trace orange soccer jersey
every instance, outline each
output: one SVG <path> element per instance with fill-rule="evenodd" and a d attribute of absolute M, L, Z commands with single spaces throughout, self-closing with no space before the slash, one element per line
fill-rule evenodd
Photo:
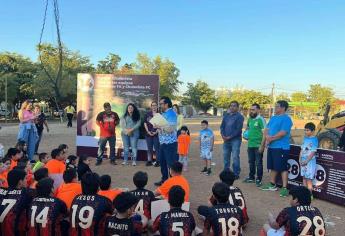
<path fill-rule="evenodd" d="M 11 162 L 9 170 L 10 171 L 15 167 L 17 166 L 18 162 L 18 161 L 11 160 Z"/>
<path fill-rule="evenodd" d="M 7 175 L 8 172 L 3 172 L 5 173 L 1 173 L 0 176 L 0 187 L 7 188 L 8 188 Z"/>
<path fill-rule="evenodd" d="M 176 176 L 174 176 L 165 181 L 156 191 L 162 195 L 165 199 L 168 199 L 168 194 L 171 188 L 176 185 L 181 186 L 183 190 L 184 188 L 185 194 L 185 201 L 188 202 L 189 200 L 189 195 L 190 189 L 188 181 L 182 176 L 180 175 Z"/>
<path fill-rule="evenodd" d="M 112 202 L 113 202 L 113 201 L 122 191 L 118 189 L 110 189 L 108 190 L 99 190 L 98 195 L 99 195 L 103 196 L 107 198 Z"/>
<path fill-rule="evenodd" d="M 48 169 L 48 173 L 51 174 L 63 174 L 66 168 L 66 167 L 63 161 L 61 161 L 54 159 L 50 159 L 44 167 Z"/>
<path fill-rule="evenodd" d="M 56 190 L 55 197 L 61 200 L 66 204 L 68 210 L 69 209 L 70 209 L 73 199 L 78 195 L 82 193 L 82 191 L 81 184 L 77 183 L 64 183 Z"/>
<path fill-rule="evenodd" d="M 189 148 L 191 140 L 190 141 L 190 136 L 187 134 L 180 134 L 178 137 L 178 154 L 181 155 L 188 155 Z"/>

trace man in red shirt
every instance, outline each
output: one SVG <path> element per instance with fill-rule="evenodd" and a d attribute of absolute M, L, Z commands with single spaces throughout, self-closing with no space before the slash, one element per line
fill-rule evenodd
<path fill-rule="evenodd" d="M 112 164 L 116 165 L 115 156 L 115 149 L 116 137 L 115 128 L 119 123 L 119 118 L 118 114 L 112 111 L 111 112 L 111 107 L 110 103 L 106 102 L 103 106 L 104 107 L 104 111 L 99 113 L 97 116 L 96 121 L 97 124 L 100 128 L 99 149 L 98 148 L 97 160 L 96 165 L 100 165 L 102 162 L 103 155 L 105 150 L 105 147 L 107 142 L 109 143 L 110 151 L 110 156 L 111 164 Z"/>

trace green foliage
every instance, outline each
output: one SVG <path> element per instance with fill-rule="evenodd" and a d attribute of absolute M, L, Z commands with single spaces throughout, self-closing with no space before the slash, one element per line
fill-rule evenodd
<path fill-rule="evenodd" d="M 308 100 L 308 94 L 303 92 L 295 92 L 291 94 L 291 101 L 294 102 L 307 102 Z"/>
<path fill-rule="evenodd" d="M 215 103 L 216 99 L 215 95 L 215 91 L 211 89 L 207 83 L 199 80 L 195 83 L 196 84 L 190 83 L 187 84 L 187 90 L 185 94 L 184 93 L 185 98 L 185 102 L 192 105 L 196 108 L 202 110 L 203 112 L 207 112 Z"/>
<path fill-rule="evenodd" d="M 328 103 L 331 104 L 335 101 L 334 92 L 332 88 L 326 87 L 319 84 L 313 84 L 315 85 L 310 85 L 310 88 L 308 92 L 309 94 L 310 100 L 314 102 L 318 102 L 320 106 L 320 111 L 323 112 L 325 108 Z"/>
<path fill-rule="evenodd" d="M 107 74 L 118 73 L 119 71 L 119 64 L 121 60 L 121 58 L 119 55 L 111 53 L 109 53 L 109 54 L 104 60 L 100 60 L 98 63 L 96 71 L 98 73 Z"/>

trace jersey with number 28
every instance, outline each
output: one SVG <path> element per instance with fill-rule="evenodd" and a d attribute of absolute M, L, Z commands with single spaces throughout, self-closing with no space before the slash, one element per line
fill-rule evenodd
<path fill-rule="evenodd" d="M 104 228 L 105 218 L 107 214 L 112 214 L 113 209 L 111 201 L 107 198 L 99 195 L 79 195 L 74 198 L 72 203 L 70 213 L 71 230 L 70 236 L 102 236 L 104 233 Z"/>
<path fill-rule="evenodd" d="M 289 207 L 282 210 L 278 216 L 276 220 L 280 227 L 284 226 L 286 231 L 285 236 L 300 235 L 320 236 L 324 236 L 326 232 L 325 231 L 325 226 L 324 221 L 322 215 L 318 209 L 309 205 L 299 206 Z"/>

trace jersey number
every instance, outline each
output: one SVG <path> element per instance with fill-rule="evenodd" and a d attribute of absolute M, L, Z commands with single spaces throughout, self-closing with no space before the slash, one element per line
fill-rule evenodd
<path fill-rule="evenodd" d="M 222 230 L 222 236 L 231 236 L 238 235 L 239 233 L 239 220 L 233 217 L 226 222 L 226 220 L 225 218 L 221 218 L 217 221 L 221 224 Z"/>
<path fill-rule="evenodd" d="M 172 226 L 172 231 L 174 232 L 178 232 L 179 234 L 179 236 L 184 236 L 183 223 L 184 222 L 174 222 Z"/>
<path fill-rule="evenodd" d="M 45 228 L 47 224 L 48 218 L 49 207 L 44 207 L 42 211 L 36 216 L 37 208 L 37 206 L 32 206 L 31 209 L 32 210 L 31 217 L 31 227 L 35 227 L 35 223 L 43 225 L 42 226 L 42 228 Z"/>
<path fill-rule="evenodd" d="M 2 205 L 6 206 L 2 213 L 1 212 L 0 219 L 0 223 L 2 223 L 9 212 L 13 207 L 16 204 L 16 200 L 14 199 L 4 199 L 1 204 Z"/>
<path fill-rule="evenodd" d="M 138 203 L 135 209 L 135 213 L 136 212 L 143 214 L 144 214 L 144 201 L 142 198 Z"/>
<path fill-rule="evenodd" d="M 236 192 L 234 193 L 234 197 L 236 200 L 240 200 L 241 201 L 241 205 L 238 205 L 238 207 L 242 210 L 244 209 L 245 205 L 243 197 L 241 193 L 240 192 Z M 235 205 L 234 202 L 234 200 L 231 194 L 229 196 L 229 201 L 231 205 Z"/>
<path fill-rule="evenodd" d="M 78 217 L 78 221 L 80 221 L 78 225 L 82 228 L 84 229 L 88 229 L 91 226 L 94 214 L 94 210 L 92 207 L 88 206 L 85 206 L 80 209 Z M 78 205 L 73 205 L 72 208 L 72 227 L 75 228 L 76 228 L 76 215 L 78 207 Z"/>
<path fill-rule="evenodd" d="M 298 221 L 300 223 L 304 221 L 307 223 L 300 234 L 301 235 L 307 235 L 313 224 L 315 228 L 314 233 L 315 236 L 324 236 L 325 234 L 325 230 L 324 223 L 323 219 L 319 216 L 315 216 L 311 222 L 311 220 L 310 218 L 303 216 L 302 216 L 297 219 L 297 223 Z"/>

